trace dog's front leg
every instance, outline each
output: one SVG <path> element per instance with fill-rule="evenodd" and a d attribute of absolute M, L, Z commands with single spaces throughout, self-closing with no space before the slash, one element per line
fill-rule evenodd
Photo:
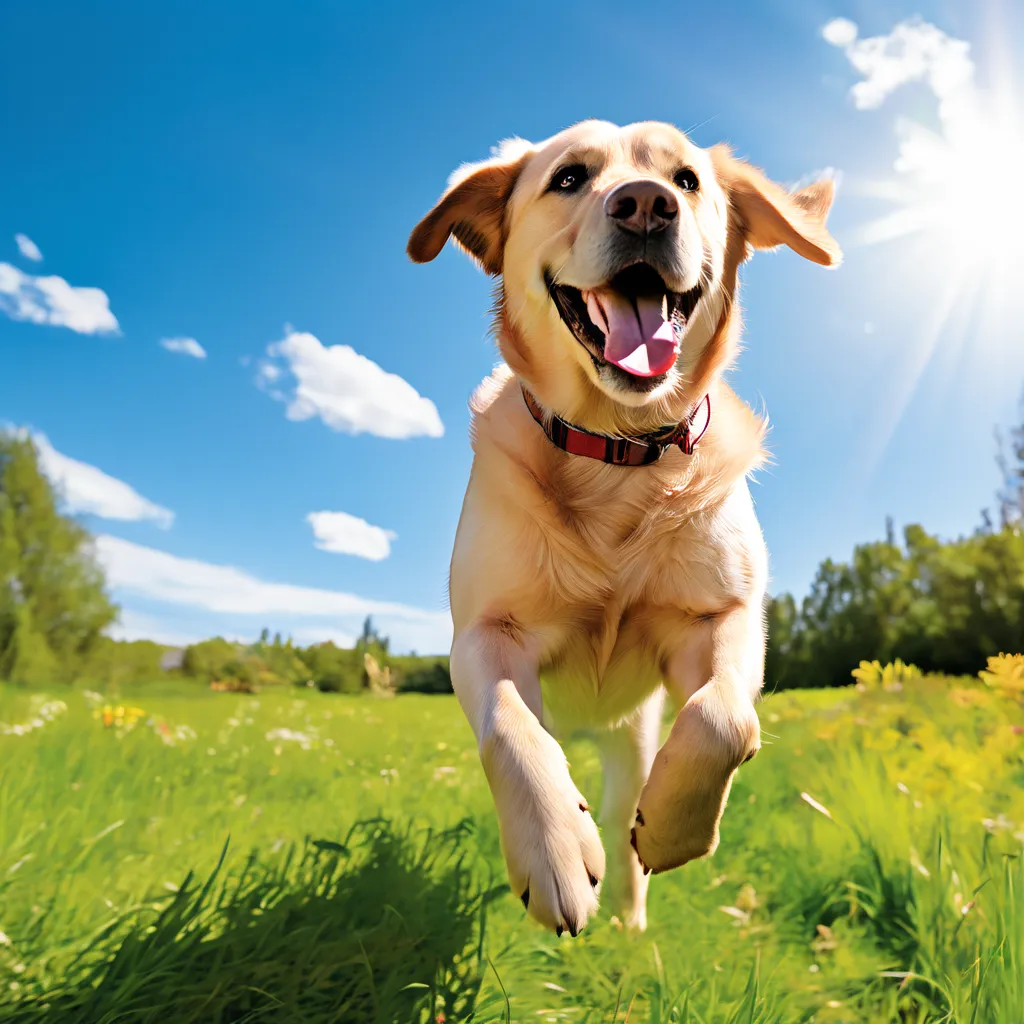
<path fill-rule="evenodd" d="M 518 630 L 512 631 L 498 624 L 478 623 L 456 635 L 452 650 L 451 671 L 454 689 L 477 738 L 481 759 L 497 809 L 502 846 L 511 885 L 532 917 L 561 934 L 563 928 L 575 936 L 597 908 L 597 886 L 604 873 L 605 860 L 600 838 L 587 804 L 573 782 L 561 747 L 540 723 L 541 700 L 536 651 Z"/>
<path fill-rule="evenodd" d="M 760 746 L 760 727 L 752 702 L 763 681 L 764 634 L 760 610 L 746 606 L 694 624 L 682 633 L 679 646 L 668 657 L 665 683 L 683 704 L 667 740 L 658 753 L 640 797 L 633 835 L 634 846 L 645 869 L 661 872 L 713 852 L 718 843 L 720 821 L 736 768 L 755 754 Z"/>

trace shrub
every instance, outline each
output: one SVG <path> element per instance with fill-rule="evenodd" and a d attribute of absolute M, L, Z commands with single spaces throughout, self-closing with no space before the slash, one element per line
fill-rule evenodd
<path fill-rule="evenodd" d="M 1018 700 L 1024 700 L 1024 654 L 1008 655 L 1001 653 L 997 656 L 988 658 L 987 669 L 978 673 L 981 681 L 1005 697 Z"/>
<path fill-rule="evenodd" d="M 396 687 L 399 692 L 412 692 L 436 694 L 453 692 L 448 657 L 392 656 L 389 661 Z"/>
<path fill-rule="evenodd" d="M 853 670 L 851 674 L 857 682 L 858 689 L 867 690 L 876 689 L 899 690 L 905 682 L 911 682 L 922 678 L 922 673 L 915 665 L 905 664 L 898 657 L 894 662 L 882 666 L 879 661 L 861 661 L 859 667 Z"/>
<path fill-rule="evenodd" d="M 365 671 L 362 654 L 359 650 L 338 648 L 333 642 L 328 641 L 297 651 L 297 655 L 305 665 L 308 674 L 317 688 L 324 692 L 357 693 L 365 689 Z"/>
<path fill-rule="evenodd" d="M 182 661 L 182 671 L 184 675 L 195 678 L 207 683 L 223 678 L 229 674 L 229 666 L 234 669 L 241 647 L 220 637 L 216 637 L 187 647 Z"/>

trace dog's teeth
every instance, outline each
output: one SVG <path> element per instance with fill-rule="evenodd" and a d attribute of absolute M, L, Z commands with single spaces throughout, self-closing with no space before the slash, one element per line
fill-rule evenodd
<path fill-rule="evenodd" d="M 663 320 L 668 320 L 669 315 L 668 302 L 668 296 L 667 294 L 662 297 L 662 316 Z"/>

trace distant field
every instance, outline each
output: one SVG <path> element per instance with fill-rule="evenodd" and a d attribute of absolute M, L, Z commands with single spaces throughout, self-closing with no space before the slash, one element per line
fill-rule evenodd
<path fill-rule="evenodd" d="M 765 748 L 738 776 L 715 857 L 652 880 L 649 931 L 636 937 L 603 915 L 577 939 L 558 939 L 527 920 L 504 882 L 495 823 L 470 733 L 452 697 L 341 697 L 292 690 L 241 696 L 142 686 L 119 696 L 50 691 L 44 698 L 0 686 L 0 924 L 0 1020 L 25 1022 L 344 1021 L 790 1022 L 933 1021 L 1024 1023 L 1024 714 L 1020 705 L 968 681 L 923 680 L 896 692 L 808 691 L 769 697 L 761 706 Z M 601 797 L 597 753 L 582 740 L 568 745 L 575 779 L 593 803 Z"/>

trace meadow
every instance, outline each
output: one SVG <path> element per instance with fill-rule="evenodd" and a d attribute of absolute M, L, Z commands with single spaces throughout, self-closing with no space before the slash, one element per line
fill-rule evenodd
<path fill-rule="evenodd" d="M 21 1022 L 348 1021 L 782 1022 L 947 1021 L 965 1024 L 1020 1024 L 1024 1019 L 1024 713 L 1017 691 L 960 679 L 867 672 L 860 687 L 780 693 L 761 702 L 764 749 L 736 778 L 716 855 L 652 880 L 649 930 L 633 935 L 605 912 L 575 940 L 547 933 L 528 920 L 504 881 L 496 825 L 470 733 L 452 696 L 349 697 L 280 687 L 252 695 L 214 693 L 178 682 L 102 693 L 57 687 L 43 694 L 0 686 L 0 1020 Z M 586 740 L 566 744 L 575 777 L 592 802 L 600 801 L 600 763 Z"/>

